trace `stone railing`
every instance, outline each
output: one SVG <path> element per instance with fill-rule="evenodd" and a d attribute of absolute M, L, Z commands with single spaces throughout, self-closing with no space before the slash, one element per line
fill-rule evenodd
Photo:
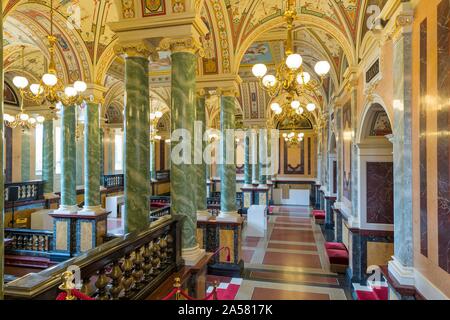
<path fill-rule="evenodd" d="M 7 253 L 22 255 L 26 255 L 41 256 L 48 257 L 48 253 L 52 251 L 52 246 L 53 232 L 48 230 L 17 229 L 10 229 L 6 228 L 5 231 L 5 238 L 11 239 L 11 242 L 5 249 Z"/>
<path fill-rule="evenodd" d="M 20 201 L 27 201 L 40 200 L 44 199 L 44 194 L 43 189 L 44 181 L 39 181 L 34 181 L 19 182 L 9 183 L 5 183 L 4 188 L 4 196 L 5 202 Z M 13 197 L 16 192 L 17 190 L 17 197 Z"/>
<path fill-rule="evenodd" d="M 164 207 L 151 211 L 150 216 L 150 220 L 151 222 L 159 219 L 165 216 L 169 216 L 171 213 L 170 206 L 165 206 L 167 207 Z"/>
<path fill-rule="evenodd" d="M 165 280 L 181 267 L 181 241 L 179 223 L 176 219 L 168 219 L 155 224 L 146 230 L 132 233 L 114 239 L 80 255 L 41 272 L 29 274 L 6 284 L 4 292 L 6 299 L 20 299 L 55 300 L 60 292 L 59 287 L 62 275 L 68 270 L 73 270 L 81 292 L 97 300 L 115 300 L 119 299 L 138 300 L 145 299 Z"/>
<path fill-rule="evenodd" d="M 115 174 L 111 175 L 104 175 L 103 178 L 103 186 L 106 188 L 112 188 L 123 187 L 124 185 L 124 175 L 122 174 Z"/>

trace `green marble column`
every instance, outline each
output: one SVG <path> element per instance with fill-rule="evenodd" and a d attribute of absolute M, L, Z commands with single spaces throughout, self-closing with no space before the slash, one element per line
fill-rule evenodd
<path fill-rule="evenodd" d="M 113 160 L 113 149 L 115 136 L 114 131 L 115 130 L 109 129 L 106 130 L 107 140 L 107 148 L 108 160 L 106 169 L 106 173 L 109 174 L 114 174 L 115 170 L 114 171 Z M 104 171 L 100 172 L 103 176 L 104 172 Z"/>
<path fill-rule="evenodd" d="M 196 109 L 195 95 L 196 85 L 196 70 L 197 58 L 193 53 L 180 51 L 172 53 L 172 89 L 171 112 L 171 123 L 172 135 L 175 130 L 183 129 L 191 137 L 182 137 L 186 139 L 190 138 L 193 143 L 194 124 Z M 175 163 L 174 158 L 171 159 L 171 194 L 172 214 L 182 218 L 182 248 L 186 251 L 193 250 L 198 247 L 196 236 L 197 220 L 196 210 L 195 186 L 195 169 L 193 163 L 192 150 L 190 150 L 189 159 L 188 163 L 181 160 L 179 164 Z M 170 143 L 173 156 L 179 148 L 180 139 L 174 136 Z"/>
<path fill-rule="evenodd" d="M 83 170 L 83 166 L 84 156 L 87 154 L 83 154 L 84 144 L 84 140 L 82 134 L 82 132 L 77 133 L 79 134 L 78 139 L 76 139 L 76 185 L 78 186 L 82 186 L 83 184 L 83 174 L 84 176 Z M 78 123 L 77 126 L 78 130 L 82 131 L 82 126 L 78 126 Z"/>
<path fill-rule="evenodd" d="M 30 144 L 31 133 L 29 129 L 27 130 L 23 130 L 22 132 L 21 147 L 21 181 L 29 181 L 30 179 L 30 152 L 31 142 Z"/>
<path fill-rule="evenodd" d="M 267 163 L 267 130 L 263 129 L 260 129 L 259 132 L 259 182 L 261 187 L 266 187 L 267 185 L 266 165 Z"/>
<path fill-rule="evenodd" d="M 205 129 L 206 119 L 205 100 L 205 96 L 202 89 L 197 96 L 196 116 L 197 126 L 196 134 L 195 138 L 197 143 L 194 150 L 195 154 L 195 164 L 196 186 L 196 195 L 197 215 L 198 219 L 207 220 L 210 216 L 210 215 L 207 209 L 207 198 L 206 189 L 207 177 L 206 164 L 203 160 L 203 151 L 206 146 L 206 141 L 203 141 L 203 137 Z"/>
<path fill-rule="evenodd" d="M 269 127 L 267 131 L 267 157 L 268 161 L 266 165 L 267 169 L 266 174 L 266 183 L 268 184 L 272 184 L 271 166 L 273 166 L 272 161 L 272 145 L 271 132 L 271 128 Z"/>
<path fill-rule="evenodd" d="M 227 136 L 227 129 L 235 129 L 235 98 L 233 92 L 225 92 L 221 97 L 220 122 L 221 130 L 220 151 L 222 164 L 221 165 L 220 175 L 221 181 L 221 207 L 220 214 L 217 219 L 230 220 L 234 220 L 238 218 L 236 206 L 236 168 L 234 152 L 230 153 L 231 150 L 235 151 L 235 141 L 234 137 Z"/>
<path fill-rule="evenodd" d="M 4 299 L 3 298 L 4 274 L 4 174 L 1 174 L 0 177 L 0 300 Z M 4 147 L 3 143 L 4 133 L 4 126 L 0 126 L 0 168 L 3 168 L 3 151 Z M 3 92 L 4 81 L 3 74 L 3 50 L 0 50 L 0 92 Z M 3 93 L 0 96 L 0 119 L 3 119 Z M 0 43 L 3 43 L 3 19 L 0 19 Z"/>
<path fill-rule="evenodd" d="M 252 150 L 252 184 L 254 185 L 258 185 L 259 183 L 259 170 L 258 143 L 258 133 L 256 129 L 252 129 L 252 136 L 251 140 Z"/>
<path fill-rule="evenodd" d="M 54 144 L 53 133 L 53 118 L 49 118 L 44 121 L 43 126 L 43 141 L 42 164 L 42 178 L 45 182 L 44 187 L 44 193 L 53 193 L 54 189 L 54 149 L 53 142 Z"/>
<path fill-rule="evenodd" d="M 100 134 L 99 132 L 100 153 L 100 169 L 99 182 L 101 186 L 103 184 L 104 168 L 105 167 L 104 160 L 104 135 L 105 133 L 103 128 L 99 125 L 100 126 L 99 130 Z M 104 123 L 102 119 L 100 123 Z"/>
<path fill-rule="evenodd" d="M 78 209 L 76 201 L 76 144 L 75 140 L 76 118 L 75 106 L 65 106 L 63 105 L 61 109 L 61 189 L 61 203 L 58 212 L 63 213 L 63 212 L 72 213 L 77 211 Z"/>
<path fill-rule="evenodd" d="M 252 185 L 252 167 L 250 163 L 250 155 L 251 135 L 251 131 L 247 130 L 245 134 L 244 143 L 244 181 L 245 187 L 251 187 Z"/>
<path fill-rule="evenodd" d="M 96 212 L 102 212 L 100 204 L 100 164 L 99 162 L 101 150 L 100 139 L 99 112 L 101 106 L 97 103 L 88 102 L 85 107 L 84 140 L 84 176 L 84 206 L 83 211 Z"/>
<path fill-rule="evenodd" d="M 150 144 L 150 172 L 151 180 L 156 180 L 156 141 L 151 141 Z"/>
<path fill-rule="evenodd" d="M 125 210 L 124 227 L 125 233 L 143 229 L 147 227 L 149 223 L 149 213 L 150 211 L 149 200 L 151 193 L 150 182 L 149 153 L 150 143 L 149 136 L 150 122 L 149 99 L 149 81 L 148 77 L 149 67 L 149 62 L 147 56 L 127 56 L 125 62 L 125 86 L 126 94 L 124 135 L 125 145 L 125 165 L 124 169 L 125 185 Z"/>

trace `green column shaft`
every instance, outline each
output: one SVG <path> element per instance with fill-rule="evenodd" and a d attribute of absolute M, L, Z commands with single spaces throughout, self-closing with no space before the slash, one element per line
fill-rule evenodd
<path fill-rule="evenodd" d="M 44 187 L 44 193 L 52 193 L 54 190 L 54 153 L 53 140 L 54 142 L 53 135 L 53 119 L 46 119 L 43 124 L 43 143 L 42 164 L 43 168 L 42 169 L 42 177 L 45 182 Z"/>
<path fill-rule="evenodd" d="M 103 183 L 104 167 L 105 167 L 104 160 L 104 132 L 103 128 L 100 127 L 100 123 L 99 126 L 99 135 L 100 153 L 100 169 L 99 182 L 101 186 Z"/>
<path fill-rule="evenodd" d="M 152 180 L 156 180 L 156 142 L 154 141 L 153 140 L 150 144 L 150 166 L 151 178 Z"/>
<path fill-rule="evenodd" d="M 84 140 L 80 133 L 78 139 L 76 139 L 76 185 L 79 186 L 83 185 L 83 166 L 84 156 L 87 156 L 87 154 L 83 154 L 83 150 L 84 146 L 83 144 Z"/>
<path fill-rule="evenodd" d="M 62 152 L 61 161 L 61 206 L 76 206 L 76 150 L 75 135 L 76 123 L 75 106 L 62 106 L 61 129 L 61 154 Z"/>
<path fill-rule="evenodd" d="M 267 144 L 266 137 L 267 139 L 267 134 L 265 129 L 261 129 L 259 133 L 259 177 L 259 181 L 261 185 L 266 185 L 267 181 L 266 171 L 267 157 Z"/>
<path fill-rule="evenodd" d="M 234 129 L 235 125 L 235 105 L 234 96 L 221 96 L 221 104 L 220 117 L 222 138 L 220 142 L 222 162 L 220 174 L 221 180 L 221 213 L 236 213 L 236 167 L 234 159 L 234 152 L 231 156 L 230 149 L 229 145 L 227 149 L 227 143 L 232 145 L 233 150 L 235 141 L 234 138 L 227 138 L 226 133 L 226 129 Z"/>
<path fill-rule="evenodd" d="M 149 203 L 149 198 L 151 194 L 150 185 L 149 150 L 149 131 L 150 127 L 149 100 L 148 59 L 144 57 L 127 57 L 125 63 L 125 88 L 126 92 L 125 117 L 125 166 L 124 170 L 125 184 L 125 211 L 124 228 L 125 232 L 130 232 L 148 227 L 150 210 Z"/>
<path fill-rule="evenodd" d="M 171 145 L 172 155 L 179 155 L 181 139 L 174 134 L 176 130 L 183 129 L 185 134 L 189 134 L 191 137 L 182 137 L 186 139 L 193 137 L 195 114 L 196 65 L 197 63 L 197 58 L 194 54 L 187 52 L 174 52 L 172 55 L 172 77 L 171 114 L 171 124 L 172 134 Z M 171 182 L 170 180 L 172 213 L 175 216 L 182 217 L 182 249 L 189 249 L 197 246 L 196 232 L 197 222 L 195 193 L 192 192 L 193 178 L 195 174 L 194 166 L 192 163 L 192 146 L 190 150 L 183 150 L 188 153 L 188 161 L 176 161 L 173 156 L 171 159 Z"/>
<path fill-rule="evenodd" d="M 272 146 L 271 131 L 269 128 L 267 131 L 267 157 L 268 161 L 266 165 L 267 167 L 267 172 L 266 170 L 267 176 L 266 174 L 266 179 L 268 182 L 271 181 L 271 173 L 270 168 L 273 164 L 272 163 Z"/>
<path fill-rule="evenodd" d="M 196 153 L 196 158 L 202 161 L 200 164 L 196 163 L 195 171 L 196 173 L 196 197 L 197 211 L 207 211 L 206 178 L 207 173 L 206 169 L 207 165 L 203 159 L 203 151 L 206 145 L 206 141 L 203 141 L 203 136 L 205 129 L 206 120 L 205 103 L 205 95 L 198 95 L 197 100 L 196 119 L 200 125 L 201 122 L 201 129 L 196 139 L 202 139 L 197 142 L 201 148 L 196 148 L 194 152 Z"/>
<path fill-rule="evenodd" d="M 21 180 L 24 181 L 29 181 L 30 179 L 30 146 L 31 148 L 30 137 L 31 135 L 30 130 L 23 130 L 22 132 L 21 149 Z"/>
<path fill-rule="evenodd" d="M 255 184 L 259 184 L 259 169 L 258 142 L 258 135 L 256 129 L 252 134 L 251 144 L 252 146 L 252 183 Z"/>
<path fill-rule="evenodd" d="M 85 108 L 84 147 L 84 153 L 85 179 L 84 177 L 85 185 L 85 207 L 94 207 L 100 205 L 100 164 L 98 160 L 101 152 L 100 141 L 99 111 L 100 107 L 97 103 L 88 103 Z"/>
<path fill-rule="evenodd" d="M 250 151 L 251 135 L 249 131 L 247 131 L 245 135 L 244 144 L 244 181 L 245 185 L 251 185 L 252 183 L 252 167 L 250 163 Z"/>

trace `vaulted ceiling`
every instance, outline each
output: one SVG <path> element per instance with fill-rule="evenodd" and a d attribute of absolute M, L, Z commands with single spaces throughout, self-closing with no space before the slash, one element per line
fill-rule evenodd
<path fill-rule="evenodd" d="M 243 87 L 252 85 L 250 69 L 255 62 L 262 62 L 273 66 L 281 61 L 284 55 L 283 40 L 285 36 L 283 13 L 286 1 L 276 0 L 103 0 L 53 0 L 55 9 L 55 33 L 58 39 L 57 62 L 59 76 L 70 82 L 80 78 L 87 82 L 97 83 L 117 91 L 117 95 L 110 94 L 111 102 L 121 96 L 123 73 L 123 61 L 115 56 L 113 49 L 116 37 L 107 24 L 124 19 L 151 19 L 153 15 L 174 14 L 181 12 L 192 2 L 210 32 L 200 39 L 207 55 L 199 60 L 199 73 L 211 75 L 218 74 L 240 74 L 244 81 Z M 312 68 L 316 61 L 325 59 L 331 62 L 332 68 L 330 79 L 323 91 L 339 87 L 341 74 L 347 66 L 358 63 L 358 49 L 367 30 L 366 21 L 371 12 L 367 12 L 368 5 L 378 5 L 381 10 L 388 0 L 294 0 L 299 15 L 295 22 L 295 50 L 304 56 L 306 67 Z M 4 62 L 7 80 L 20 71 L 33 78 L 40 78 L 48 57 L 46 37 L 49 29 L 49 0 L 3 0 L 4 42 Z M 170 78 L 170 56 L 168 52 L 160 52 L 158 60 L 152 61 L 150 67 L 151 88 L 164 88 L 155 92 L 155 97 L 163 96 Z M 20 45 L 25 45 L 25 62 L 23 68 L 20 57 Z M 258 110 L 258 117 L 264 114 L 265 110 Z M 255 111 L 243 110 L 249 115 Z M 241 92 L 248 90 L 241 87 Z M 156 5 L 148 6 L 149 2 Z M 244 104 L 244 109 L 250 107 Z"/>

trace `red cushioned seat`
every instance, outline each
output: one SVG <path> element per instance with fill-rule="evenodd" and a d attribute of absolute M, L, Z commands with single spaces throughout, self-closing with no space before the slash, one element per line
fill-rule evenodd
<path fill-rule="evenodd" d="M 368 291 L 356 290 L 357 299 L 360 300 L 380 300 L 377 295 L 373 292 L 372 291 Z"/>
<path fill-rule="evenodd" d="M 325 210 L 312 210 L 312 214 L 314 215 L 318 213 L 321 214 L 325 214 Z"/>
<path fill-rule="evenodd" d="M 325 219 L 325 213 L 323 212 L 316 212 L 314 213 L 313 214 L 316 219 Z"/>
<path fill-rule="evenodd" d="M 343 250 L 327 249 L 326 251 L 329 258 L 330 264 L 348 265 L 349 261 L 349 257 L 348 252 Z"/>
<path fill-rule="evenodd" d="M 347 251 L 347 250 L 346 246 L 342 243 L 334 242 L 325 242 L 325 247 L 326 249 L 339 250 L 343 250 Z"/>

